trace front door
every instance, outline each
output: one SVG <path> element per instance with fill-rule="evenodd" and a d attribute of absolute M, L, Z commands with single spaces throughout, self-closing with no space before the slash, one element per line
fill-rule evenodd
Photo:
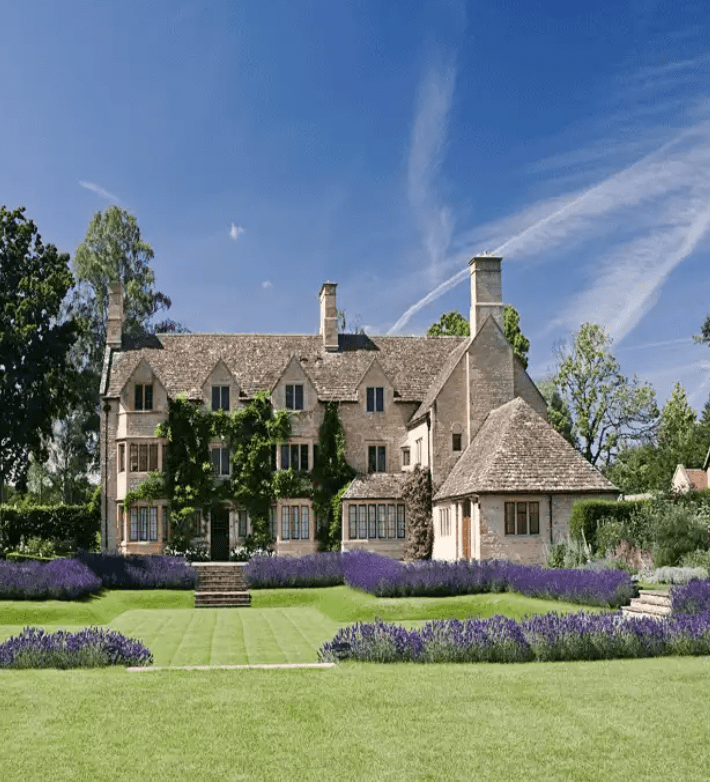
<path fill-rule="evenodd" d="M 212 509 L 211 516 L 211 561 L 228 561 L 229 557 L 229 512 L 227 508 Z"/>

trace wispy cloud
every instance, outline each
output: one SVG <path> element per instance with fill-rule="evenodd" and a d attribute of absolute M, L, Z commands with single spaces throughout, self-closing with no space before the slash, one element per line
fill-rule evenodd
<path fill-rule="evenodd" d="M 94 183 L 81 180 L 79 183 L 80 186 L 97 194 L 117 204 L 122 204 L 121 200 L 116 196 L 98 185 Z"/>
<path fill-rule="evenodd" d="M 627 335 L 653 305 L 663 283 L 673 269 L 697 248 L 710 228 L 710 122 L 704 121 L 684 130 L 634 164 L 593 186 L 557 199 L 528 207 L 522 215 L 514 215 L 493 226 L 484 226 L 468 233 L 466 250 L 476 252 L 481 249 L 480 237 L 497 238 L 501 229 L 521 224 L 521 216 L 538 218 L 496 246 L 495 253 L 505 254 L 507 259 L 538 258 L 549 259 L 556 250 L 603 238 L 606 244 L 603 261 L 587 266 L 589 284 L 565 306 L 558 317 L 550 321 L 548 329 L 561 328 L 572 330 L 587 319 L 605 326 L 612 337 L 619 341 Z M 466 278 L 468 270 L 462 269 L 410 307 L 391 328 L 390 333 L 399 331 L 415 313 Z"/>
<path fill-rule="evenodd" d="M 268 280 L 266 280 L 261 283 L 261 287 L 266 290 L 272 288 L 273 286 L 272 282 Z"/>
<path fill-rule="evenodd" d="M 232 239 L 236 241 L 245 231 L 244 227 L 235 225 L 235 223 L 232 223 L 229 231 L 229 235 Z"/>
<path fill-rule="evenodd" d="M 448 125 L 448 121 L 455 80 L 455 70 L 453 66 L 439 63 L 429 69 L 419 85 L 416 112 L 411 135 L 408 162 L 408 197 L 419 224 L 430 268 L 431 280 L 437 279 L 440 264 L 448 250 L 451 239 L 453 224 L 451 210 L 441 202 L 437 190 L 437 182 L 444 156 Z"/>

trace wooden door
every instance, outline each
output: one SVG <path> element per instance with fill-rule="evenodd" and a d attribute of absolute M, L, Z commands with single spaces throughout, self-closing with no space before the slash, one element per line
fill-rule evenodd
<path fill-rule="evenodd" d="M 462 555 L 464 559 L 469 560 L 471 559 L 471 521 L 470 516 L 467 516 L 462 519 Z"/>
<path fill-rule="evenodd" d="M 225 508 L 220 508 L 212 511 L 211 516 L 211 526 L 210 555 L 212 561 L 229 561 L 229 511 Z"/>

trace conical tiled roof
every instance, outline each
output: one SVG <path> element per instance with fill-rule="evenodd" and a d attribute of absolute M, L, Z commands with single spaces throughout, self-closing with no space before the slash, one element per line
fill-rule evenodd
<path fill-rule="evenodd" d="M 618 490 L 522 399 L 519 397 L 491 411 L 471 443 L 436 494 L 435 500 L 479 493 L 504 493 L 519 492 L 572 493 L 589 492 L 618 494 Z"/>

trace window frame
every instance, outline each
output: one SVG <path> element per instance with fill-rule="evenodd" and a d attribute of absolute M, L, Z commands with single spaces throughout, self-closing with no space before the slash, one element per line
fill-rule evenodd
<path fill-rule="evenodd" d="M 304 383 L 289 383 L 284 385 L 285 409 L 293 411 L 302 411 L 304 408 Z"/>
<path fill-rule="evenodd" d="M 366 413 L 384 413 L 384 386 L 368 386 L 366 389 Z"/>
<path fill-rule="evenodd" d="M 228 412 L 230 409 L 230 385 L 212 385 L 212 410 L 213 412 L 221 410 Z"/>
<path fill-rule="evenodd" d="M 384 444 L 372 444 L 368 446 L 368 458 L 367 462 L 368 466 L 368 474 L 377 473 L 387 473 L 387 446 Z"/>
<path fill-rule="evenodd" d="M 136 383 L 134 386 L 134 411 L 140 411 L 145 412 L 153 410 L 153 382 L 149 383 Z"/>
<path fill-rule="evenodd" d="M 228 478 L 231 474 L 231 456 L 229 448 L 226 446 L 221 445 L 219 446 L 210 446 L 210 457 L 213 473 L 217 478 Z M 216 464 L 215 455 L 218 451 L 219 455 L 218 460 Z M 225 470 L 225 464 L 226 466 L 226 473 Z"/>
<path fill-rule="evenodd" d="M 365 502 L 352 502 L 348 504 L 348 540 L 403 540 L 406 536 L 406 514 L 405 505 L 400 501 L 381 500 Z"/>
<path fill-rule="evenodd" d="M 510 537 L 535 537 L 540 535 L 540 500 L 521 500 L 517 499 L 504 502 L 504 535 Z"/>

